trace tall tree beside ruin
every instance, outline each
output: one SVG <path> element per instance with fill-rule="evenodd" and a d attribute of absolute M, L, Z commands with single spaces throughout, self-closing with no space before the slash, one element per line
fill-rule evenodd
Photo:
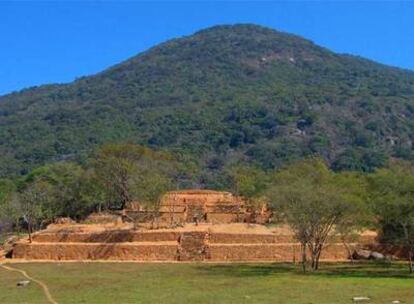
<path fill-rule="evenodd" d="M 319 266 L 319 261 L 325 245 L 330 235 L 335 231 L 335 227 L 350 215 L 358 211 L 361 202 L 359 197 L 350 192 L 338 182 L 336 175 L 330 171 L 322 160 L 313 158 L 304 161 L 298 162 L 281 170 L 274 175 L 272 184 L 269 190 L 268 194 L 275 210 L 293 230 L 296 238 L 301 243 L 301 257 L 303 270 L 306 271 L 307 257 L 307 250 L 310 251 L 312 266 L 312 270 L 317 270 Z"/>
<path fill-rule="evenodd" d="M 373 174 L 368 177 L 372 205 L 379 219 L 379 226 L 382 240 L 400 246 L 404 246 L 407 250 L 408 267 L 411 274 L 414 270 L 413 262 L 414 256 L 414 164 L 409 162 L 399 161 L 394 161 L 385 169 L 378 170 Z"/>
<path fill-rule="evenodd" d="M 170 188 L 172 183 L 172 160 L 170 156 L 161 152 L 156 152 L 144 147 L 130 144 L 112 144 L 102 146 L 91 155 L 90 162 L 95 171 L 97 181 L 105 192 L 108 205 L 113 208 L 124 208 L 127 203 L 133 201 L 137 201 L 148 206 L 157 207 L 159 201 L 160 195 Z"/>
<path fill-rule="evenodd" d="M 20 194 L 14 202 L 14 207 L 17 212 L 16 212 L 27 224 L 29 239 L 30 243 L 32 240 L 32 233 L 34 229 L 40 221 L 42 219 L 45 217 L 44 212 L 45 214 L 44 206 L 48 204 L 51 199 L 53 190 L 51 188 L 49 184 L 43 181 L 37 181 L 27 186 Z"/>
<path fill-rule="evenodd" d="M 236 194 L 241 196 L 248 200 L 253 200 L 259 198 L 263 196 L 267 187 L 268 179 L 266 172 L 256 167 L 252 166 L 246 166 L 240 165 L 238 166 L 234 166 L 227 169 L 227 174 L 229 175 L 231 183 L 232 191 Z"/>
<path fill-rule="evenodd" d="M 368 228 L 371 228 L 374 221 L 374 216 L 367 203 L 368 198 L 367 183 L 365 176 L 357 172 L 343 172 L 335 174 L 335 183 L 342 189 L 347 189 L 343 193 L 347 200 L 352 202 L 353 206 L 357 212 L 346 212 L 340 221 L 335 225 L 335 231 L 346 249 L 353 264 L 353 251 L 350 245 L 352 243 L 358 243 L 362 231 Z"/>

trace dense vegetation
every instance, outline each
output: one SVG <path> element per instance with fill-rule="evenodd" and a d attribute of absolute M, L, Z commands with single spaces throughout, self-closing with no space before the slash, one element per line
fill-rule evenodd
<path fill-rule="evenodd" d="M 336 54 L 299 37 L 252 25 L 218 26 L 198 32 L 192 36 L 171 40 L 96 75 L 82 78 L 66 85 L 48 85 L 28 89 L 0 97 L 0 176 L 26 175 L 34 167 L 61 160 L 74 160 L 83 163 L 91 149 L 105 143 L 129 142 L 160 150 L 167 150 L 186 163 L 192 170 L 192 187 L 226 188 L 222 176 L 227 167 L 242 162 L 267 170 L 277 168 L 289 161 L 316 154 L 324 158 L 332 169 L 368 171 L 384 166 L 390 156 L 413 160 L 414 120 L 414 73 L 381 65 L 358 57 Z"/>

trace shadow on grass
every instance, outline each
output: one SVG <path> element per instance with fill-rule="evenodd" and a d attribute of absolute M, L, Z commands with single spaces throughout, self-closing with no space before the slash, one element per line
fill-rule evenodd
<path fill-rule="evenodd" d="M 262 264 L 223 264 L 199 265 L 197 269 L 208 275 L 216 275 L 240 277 L 261 276 L 270 276 L 284 274 L 303 276 L 319 276 L 345 278 L 387 278 L 414 279 L 414 275 L 409 275 L 407 265 L 398 263 L 396 264 L 373 262 L 366 262 L 353 264 L 347 263 L 323 263 L 318 271 L 314 272 L 309 269 L 304 275 L 300 265 L 284 263 Z"/>

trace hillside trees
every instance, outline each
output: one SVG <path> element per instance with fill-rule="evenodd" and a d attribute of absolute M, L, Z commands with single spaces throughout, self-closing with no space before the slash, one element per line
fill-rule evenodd
<path fill-rule="evenodd" d="M 14 223 L 15 223 L 14 210 L 12 207 L 12 200 L 14 199 L 16 187 L 14 183 L 10 180 L 6 179 L 0 179 L 0 234 L 6 230 L 9 230 Z"/>
<path fill-rule="evenodd" d="M 330 235 L 334 232 L 336 228 L 350 219 L 353 215 L 358 213 L 364 206 L 362 200 L 357 193 L 355 193 L 345 186 L 350 180 L 345 183 L 342 178 L 330 171 L 322 160 L 314 158 L 295 163 L 275 173 L 273 177 L 272 185 L 268 191 L 269 198 L 273 204 L 274 209 L 278 211 L 293 230 L 297 239 L 301 244 L 302 267 L 306 272 L 307 254 L 308 249 L 311 254 L 311 265 L 313 270 L 317 270 L 319 266 L 319 260 L 325 245 Z"/>
<path fill-rule="evenodd" d="M 82 159 L 102 144 L 125 142 L 132 142 L 157 150 L 163 149 L 173 153 L 178 151 L 189 158 L 195 159 L 201 176 L 195 184 L 204 187 L 216 186 L 226 167 L 240 161 L 269 170 L 279 168 L 288 162 L 316 154 L 328 161 L 331 169 L 370 171 L 383 166 L 389 156 L 413 160 L 414 108 L 414 73 L 389 67 L 356 57 L 336 54 L 305 39 L 254 25 L 216 26 L 189 36 L 166 42 L 98 74 L 80 79 L 68 84 L 36 87 L 0 97 L 0 177 L 24 176 L 34 168 L 53 162 Z"/>

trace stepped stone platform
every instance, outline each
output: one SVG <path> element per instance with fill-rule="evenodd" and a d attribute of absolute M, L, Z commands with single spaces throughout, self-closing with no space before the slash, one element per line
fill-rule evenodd
<path fill-rule="evenodd" d="M 141 222 L 148 222 L 150 218 L 156 216 L 160 225 L 167 226 L 173 224 L 180 224 L 197 222 L 201 223 L 222 224 L 229 223 L 244 222 L 264 224 L 268 222 L 271 214 L 264 203 L 254 208 L 250 206 L 240 197 L 228 192 L 210 190 L 192 189 L 187 190 L 171 191 L 162 196 L 159 209 L 156 212 L 149 210 L 138 202 L 129 202 L 123 212 L 124 219 L 128 221 Z"/>
<path fill-rule="evenodd" d="M 188 224 L 183 227 L 172 229 L 142 230 L 135 230 L 130 223 L 101 225 L 93 224 L 78 224 L 50 225 L 47 229 L 34 234 L 32 244 L 27 240 L 20 240 L 13 249 L 12 258 L 28 260 L 70 260 L 77 261 L 92 260 L 137 261 L 199 261 L 232 262 L 264 261 L 283 262 L 299 261 L 300 246 L 294 239 L 291 231 L 285 227 L 268 228 L 262 225 L 237 223 L 217 225 L 207 224 Z M 339 261 L 349 259 L 349 253 L 339 239 L 333 238 L 331 243 L 327 246 L 321 259 Z M 358 244 L 351 244 L 352 249 L 358 246 L 368 246 L 375 243 L 376 234 L 369 232 L 361 235 Z"/>

